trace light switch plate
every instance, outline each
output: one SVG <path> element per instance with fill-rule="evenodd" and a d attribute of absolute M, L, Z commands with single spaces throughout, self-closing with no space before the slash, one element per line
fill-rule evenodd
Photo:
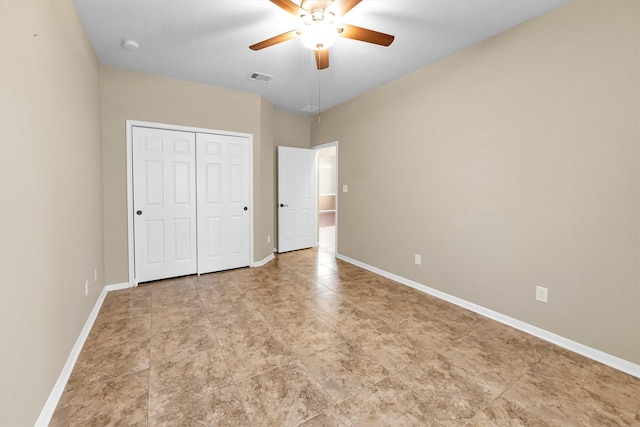
<path fill-rule="evenodd" d="M 348 185 L 343 185 L 342 187 L 342 191 L 345 193 L 349 192 L 348 191 Z"/>

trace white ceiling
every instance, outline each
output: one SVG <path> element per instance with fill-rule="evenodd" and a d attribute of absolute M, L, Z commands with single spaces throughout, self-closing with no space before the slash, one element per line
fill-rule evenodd
<path fill-rule="evenodd" d="M 570 0 L 364 0 L 345 16 L 343 22 L 395 35 L 395 40 L 389 48 L 341 38 L 330 49 L 330 68 L 320 71 L 316 69 L 313 52 L 303 47 L 299 39 L 292 40 L 258 51 L 252 51 L 247 46 L 300 26 L 298 20 L 267 0 L 73 0 L 101 63 L 108 65 L 260 94 L 269 100 L 276 109 L 303 114 L 302 107 L 313 106 L 326 110 L 381 85 L 515 26 L 568 2 Z M 247 80 L 251 71 L 275 76 L 267 84 Z M 121 46 L 129 38 L 140 43 L 140 50 L 130 51 Z"/>

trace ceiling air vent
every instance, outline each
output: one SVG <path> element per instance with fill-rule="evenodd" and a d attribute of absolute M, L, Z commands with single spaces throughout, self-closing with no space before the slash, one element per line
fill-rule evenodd
<path fill-rule="evenodd" d="M 256 81 L 262 83 L 266 83 L 274 77 L 272 76 L 255 72 L 251 72 L 249 76 L 249 80 L 251 80 Z"/>

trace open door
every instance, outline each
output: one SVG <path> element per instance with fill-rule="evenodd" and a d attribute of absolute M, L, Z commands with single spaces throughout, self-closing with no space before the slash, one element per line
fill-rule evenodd
<path fill-rule="evenodd" d="M 278 249 L 279 253 L 312 247 L 316 245 L 317 215 L 316 150 L 287 147 L 278 147 Z"/>

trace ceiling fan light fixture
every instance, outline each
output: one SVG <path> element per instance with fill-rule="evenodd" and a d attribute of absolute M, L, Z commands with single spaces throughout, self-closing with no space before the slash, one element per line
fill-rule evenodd
<path fill-rule="evenodd" d="M 338 36 L 338 30 L 333 24 L 323 21 L 315 21 L 303 28 L 301 34 L 302 43 L 306 47 L 313 50 L 321 50 L 329 48 L 336 40 Z"/>

